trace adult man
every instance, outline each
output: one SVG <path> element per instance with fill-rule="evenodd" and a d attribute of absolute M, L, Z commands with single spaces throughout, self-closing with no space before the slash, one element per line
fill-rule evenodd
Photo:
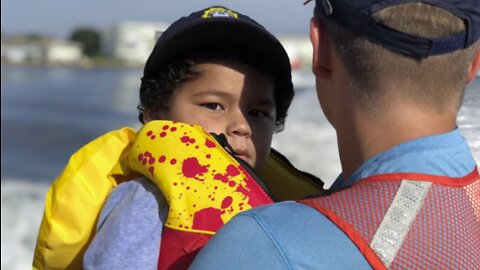
<path fill-rule="evenodd" d="M 194 262 L 192 269 L 367 269 L 371 268 L 436 269 L 480 269 L 480 183 L 478 170 L 466 143 L 456 127 L 456 119 L 466 84 L 474 79 L 480 65 L 480 0 L 400 0 L 386 1 L 316 0 L 315 15 L 310 24 L 310 35 L 314 51 L 313 64 L 318 96 L 323 112 L 336 130 L 343 172 L 333 186 L 334 192 L 329 196 L 298 202 L 286 202 L 259 208 L 238 215 L 215 236 Z"/>

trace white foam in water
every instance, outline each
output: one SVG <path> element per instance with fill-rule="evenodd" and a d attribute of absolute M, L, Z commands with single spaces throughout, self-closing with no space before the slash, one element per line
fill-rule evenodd
<path fill-rule="evenodd" d="M 297 168 L 314 174 L 320 177 L 325 183 L 325 187 L 329 187 L 338 175 L 340 171 L 340 164 L 336 142 L 335 131 L 324 117 L 317 100 L 313 84 L 306 89 L 298 91 L 291 106 L 286 122 L 286 127 L 284 131 L 274 135 L 272 146 L 286 156 Z"/>
<path fill-rule="evenodd" d="M 31 269 L 35 244 L 39 226 L 43 212 L 44 206 L 44 199 L 49 186 L 48 182 L 37 182 L 20 179 L 2 179 L 1 186 L 1 269 L 17 270 L 24 269 Z"/>

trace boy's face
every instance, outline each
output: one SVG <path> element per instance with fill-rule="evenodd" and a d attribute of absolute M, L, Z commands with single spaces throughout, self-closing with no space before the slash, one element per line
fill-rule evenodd
<path fill-rule="evenodd" d="M 174 92 L 171 98 L 168 112 L 161 114 L 162 119 L 184 122 L 201 126 L 207 131 L 226 135 L 230 144 L 238 156 L 257 169 L 266 159 L 270 150 L 276 115 L 274 95 L 274 83 L 271 77 L 265 75 L 252 68 L 233 61 L 215 61 L 197 64 L 196 71 L 200 72 L 196 78 L 184 84 Z"/>

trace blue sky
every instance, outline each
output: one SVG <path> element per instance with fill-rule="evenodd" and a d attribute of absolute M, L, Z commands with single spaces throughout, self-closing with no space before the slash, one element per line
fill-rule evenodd
<path fill-rule="evenodd" d="M 64 0 L 1 0 L 1 28 L 3 34 L 16 34 L 37 33 L 66 39 L 74 28 L 82 26 L 87 26 L 101 29 L 122 21 L 163 22 L 170 23 L 182 16 L 211 5 L 223 5 L 252 17 L 275 34 L 308 34 L 308 22 L 313 10 L 313 3 L 303 7 L 303 0 L 219 0 L 215 1 L 207 0 L 78 0 L 74 1 Z"/>

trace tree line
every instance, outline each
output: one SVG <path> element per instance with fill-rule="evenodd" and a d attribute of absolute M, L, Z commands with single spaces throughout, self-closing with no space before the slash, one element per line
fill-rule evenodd
<path fill-rule="evenodd" d="M 80 43 L 82 47 L 83 52 L 86 56 L 93 57 L 101 56 L 102 52 L 101 51 L 101 35 L 99 31 L 95 29 L 86 27 L 81 27 L 83 28 L 78 28 L 74 29 L 70 35 L 69 40 Z"/>

